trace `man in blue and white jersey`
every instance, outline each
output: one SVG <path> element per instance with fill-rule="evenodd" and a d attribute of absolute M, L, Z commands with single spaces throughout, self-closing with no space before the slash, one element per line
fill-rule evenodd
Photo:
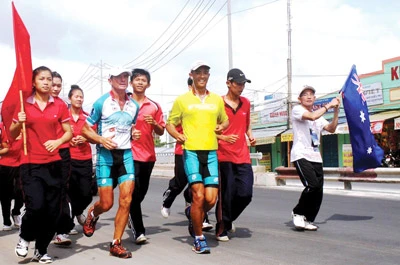
<path fill-rule="evenodd" d="M 134 188 L 134 167 L 130 140 L 140 138 L 140 131 L 134 129 L 139 110 L 139 104 L 126 94 L 126 89 L 128 85 L 128 78 L 132 74 L 130 70 L 117 67 L 110 69 L 108 82 L 111 86 L 111 91 L 98 99 L 93 105 L 91 115 L 87 118 L 87 122 L 82 130 L 82 134 L 92 142 L 97 144 L 97 152 L 96 175 L 100 200 L 90 207 L 87 216 L 83 229 L 85 235 L 89 237 L 93 235 L 99 215 L 111 209 L 113 205 L 113 177 L 118 177 L 118 182 L 120 191 L 119 206 L 115 219 L 115 225 L 114 238 L 110 245 L 110 254 L 122 258 L 131 258 L 132 254 L 121 245 L 121 238 L 127 224 L 132 195 Z M 97 132 L 90 127 L 97 126 Z"/>

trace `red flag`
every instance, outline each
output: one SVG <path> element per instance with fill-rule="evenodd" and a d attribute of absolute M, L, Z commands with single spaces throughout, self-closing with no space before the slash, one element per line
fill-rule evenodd
<path fill-rule="evenodd" d="M 32 63 L 31 59 L 30 36 L 12 1 L 13 26 L 16 57 L 16 68 L 11 86 L 10 87 L 2 104 L 1 111 L 3 122 L 8 130 L 9 130 L 15 110 L 20 102 L 19 90 L 23 92 L 23 98 L 26 99 L 32 92 Z"/>

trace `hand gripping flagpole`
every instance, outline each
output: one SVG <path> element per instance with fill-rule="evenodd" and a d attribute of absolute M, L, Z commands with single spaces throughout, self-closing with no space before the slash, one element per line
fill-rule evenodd
<path fill-rule="evenodd" d="M 22 124 L 22 129 L 23 143 L 24 151 L 24 155 L 27 155 L 27 147 L 26 130 L 26 125 L 24 121 Z M 21 107 L 21 112 L 24 112 L 23 95 L 23 94 L 22 90 L 19 90 L 20 99 Z"/>

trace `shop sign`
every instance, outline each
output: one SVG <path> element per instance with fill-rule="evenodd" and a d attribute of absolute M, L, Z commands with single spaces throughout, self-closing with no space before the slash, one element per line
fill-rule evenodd
<path fill-rule="evenodd" d="M 313 107 L 312 106 L 313 111 L 315 111 L 321 108 L 333 100 L 331 99 L 334 99 L 334 97 L 329 98 L 319 99 L 314 102 Z M 332 108 L 328 109 L 328 112 L 334 112 L 334 110 L 335 109 Z"/>
<path fill-rule="evenodd" d="M 400 118 L 396 118 L 395 120 L 394 118 L 394 130 L 400 130 Z"/>
<path fill-rule="evenodd" d="M 271 172 L 271 155 L 270 153 L 267 153 L 263 154 L 261 161 L 260 159 L 259 161 L 259 165 L 261 165 L 265 166 L 266 173 L 267 172 Z"/>
<path fill-rule="evenodd" d="M 383 125 L 384 121 L 374 121 L 376 122 L 371 122 L 371 131 L 373 134 L 382 133 Z"/>
<path fill-rule="evenodd" d="M 343 167 L 353 167 L 353 160 L 352 149 L 351 144 L 343 144 L 342 147 L 343 153 L 342 151 Z"/>
<path fill-rule="evenodd" d="M 366 99 L 368 106 L 377 105 L 383 104 L 384 100 L 383 99 L 383 93 L 382 86 L 381 82 L 375 82 L 377 83 L 367 84 L 363 84 L 363 93 Z"/>
<path fill-rule="evenodd" d="M 282 134 L 281 137 L 281 142 L 288 142 L 293 141 L 293 133 L 288 133 L 286 134 Z"/>

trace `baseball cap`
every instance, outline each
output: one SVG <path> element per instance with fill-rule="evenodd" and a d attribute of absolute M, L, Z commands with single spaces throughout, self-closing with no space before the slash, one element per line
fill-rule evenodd
<path fill-rule="evenodd" d="M 191 71 L 195 71 L 202 66 L 204 66 L 208 68 L 210 68 L 210 66 L 205 61 L 199 60 L 197 61 L 195 61 L 192 65 L 191 67 Z"/>
<path fill-rule="evenodd" d="M 227 80 L 229 81 L 233 81 L 239 83 L 244 83 L 246 82 L 251 83 L 251 80 L 250 80 L 246 78 L 244 73 L 239 69 L 235 68 L 234 68 L 230 70 L 227 75 Z"/>
<path fill-rule="evenodd" d="M 301 97 L 304 91 L 309 90 L 311 90 L 315 95 L 316 90 L 311 86 L 307 85 L 305 85 L 301 91 L 300 90 L 299 97 Z"/>
<path fill-rule="evenodd" d="M 109 78 L 111 78 L 113 76 L 118 76 L 123 73 L 128 73 L 129 76 L 132 76 L 132 74 L 131 70 L 127 69 L 117 66 L 115 67 L 113 67 L 108 70 Z"/>

